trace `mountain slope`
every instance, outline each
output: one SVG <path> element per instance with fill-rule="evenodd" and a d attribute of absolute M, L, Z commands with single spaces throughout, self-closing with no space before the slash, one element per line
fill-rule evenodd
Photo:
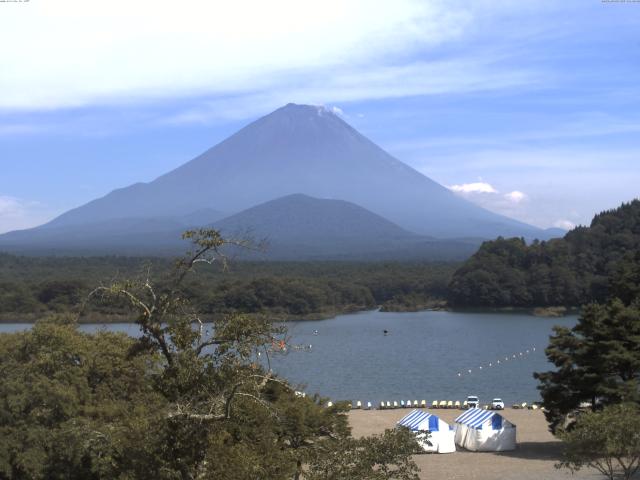
<path fill-rule="evenodd" d="M 98 219 L 82 224 L 60 225 L 48 225 L 26 230 L 14 231 L 0 236 L 0 251 L 44 255 L 53 254 L 75 255 L 114 254 L 139 255 L 154 254 L 177 254 L 184 248 L 184 243 L 180 241 L 180 233 L 186 229 L 198 227 L 213 222 L 225 215 L 208 208 L 178 217 L 160 217 L 142 218 L 138 217 Z"/>
<path fill-rule="evenodd" d="M 203 207 L 233 213 L 276 198 L 300 192 L 314 197 L 340 199 L 357 204 L 413 232 L 443 238 L 448 237 L 545 236 L 542 230 L 488 211 L 457 196 L 445 188 L 388 154 L 335 115 L 320 107 L 290 104 L 254 122 L 193 160 L 149 183 L 139 183 L 118 190 L 64 214 L 49 223 L 45 228 L 81 225 L 91 222 L 131 217 L 140 218 L 155 218 L 161 216 L 179 216 Z"/>
<path fill-rule="evenodd" d="M 217 222 L 213 226 L 224 234 L 250 230 L 255 234 L 277 242 L 319 244 L 330 242 L 361 242 L 367 238 L 372 242 L 385 242 L 397 240 L 416 240 L 422 237 L 402 229 L 386 219 L 352 203 L 341 200 L 318 199 L 302 194 L 293 194 L 273 200 L 248 209 Z"/>
<path fill-rule="evenodd" d="M 462 260 L 467 258 L 478 248 L 479 240 L 438 240 L 409 232 L 382 217 L 352 203 L 340 200 L 318 199 L 300 194 L 293 194 L 258 205 L 213 223 L 202 222 L 203 215 L 213 219 L 214 212 L 197 212 L 180 220 L 169 217 L 157 219 L 132 218 L 107 220 L 84 225 L 70 225 L 13 232 L 0 239 L 2 249 L 13 253 L 83 255 L 105 254 L 148 255 L 180 255 L 187 247 L 180 234 L 186 229 L 206 225 L 218 229 L 228 238 L 252 238 L 258 241 L 266 241 L 267 247 L 265 251 L 230 250 L 226 252 L 245 259 L 266 260 L 379 260 L 403 259 L 442 260 Z"/>
<path fill-rule="evenodd" d="M 248 209 L 212 224 L 227 237 L 245 237 L 249 235 L 256 240 L 267 240 L 267 249 L 263 254 L 249 255 L 253 257 L 284 260 L 297 259 L 378 259 L 405 258 L 438 259 L 458 259 L 467 258 L 479 244 L 472 241 L 441 241 L 408 232 L 382 217 L 352 203 L 339 200 L 319 199 L 300 194 L 293 194 L 270 201 Z M 248 253 L 241 252 L 246 257 Z"/>

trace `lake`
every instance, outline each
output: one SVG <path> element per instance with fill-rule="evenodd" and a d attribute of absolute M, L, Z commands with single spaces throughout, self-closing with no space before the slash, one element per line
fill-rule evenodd
<path fill-rule="evenodd" d="M 334 400 L 370 401 L 377 406 L 381 400 L 444 400 L 464 400 L 468 394 L 479 395 L 482 404 L 500 396 L 507 404 L 540 399 L 532 373 L 553 368 L 543 353 L 554 325 L 573 326 L 577 320 L 576 315 L 559 318 L 541 318 L 519 313 L 482 313 L 431 311 L 408 313 L 388 313 L 370 311 L 339 316 L 329 320 L 291 322 L 287 323 L 293 344 L 307 348 L 291 349 L 287 355 L 273 355 L 271 360 L 274 370 L 295 384 L 305 381 L 304 391 L 311 394 L 317 392 Z M 79 327 L 84 331 L 94 331 L 101 328 L 122 331 L 135 336 L 139 331 L 135 324 L 89 324 Z M 30 327 L 24 324 L 0 324 L 0 332 L 14 331 Z"/>

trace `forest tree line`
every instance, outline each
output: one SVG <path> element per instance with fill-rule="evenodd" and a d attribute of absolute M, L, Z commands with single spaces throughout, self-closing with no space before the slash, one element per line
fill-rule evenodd
<path fill-rule="evenodd" d="M 591 302 L 601 302 L 608 298 L 612 289 L 629 275 L 634 265 L 640 263 L 640 201 L 635 200 L 616 209 L 603 212 L 594 217 L 589 227 L 578 227 L 567 233 L 565 237 L 544 242 L 535 241 L 528 245 L 523 239 L 515 238 L 508 239 L 500 238 L 483 244 L 478 251 L 454 274 L 448 293 L 449 302 L 455 306 L 511 307 L 578 306 Z"/>
<path fill-rule="evenodd" d="M 589 227 L 579 227 L 569 232 L 564 238 L 528 244 L 521 238 L 502 239 L 486 242 L 465 264 L 441 262 L 260 262 L 238 261 L 227 271 L 220 267 L 201 270 L 184 285 L 191 302 L 205 315 L 233 313 L 268 314 L 273 319 L 318 318 L 380 306 L 387 311 L 417 310 L 448 305 L 452 307 L 535 307 L 558 306 L 576 307 L 593 301 L 600 302 L 608 298 L 616 283 L 623 282 L 632 267 L 640 262 L 640 201 L 636 200 L 595 216 Z M 94 287 L 122 278 L 149 276 L 160 285 L 173 264 L 169 258 L 99 257 L 25 257 L 0 254 L 0 321 L 35 320 L 44 314 L 76 311 Z M 104 321 L 124 314 L 124 310 L 113 304 L 103 305 L 92 303 L 83 309 L 83 321 Z"/>
<path fill-rule="evenodd" d="M 204 315 L 235 313 L 268 314 L 273 319 L 316 318 L 381 306 L 386 310 L 414 310 L 444 303 L 448 284 L 458 264 L 451 263 L 353 262 L 243 262 L 236 261 L 225 271 L 221 266 L 199 270 L 184 286 L 190 301 Z M 0 254 L 0 319 L 7 321 L 24 320 L 35 320 L 44 314 L 77 311 L 82 307 L 84 321 L 103 320 L 110 317 L 116 320 L 126 311 L 113 301 L 107 305 L 97 303 L 83 304 L 89 293 L 97 286 L 124 278 L 149 276 L 161 286 L 174 261 L 164 258 L 91 257 L 24 257 Z"/>

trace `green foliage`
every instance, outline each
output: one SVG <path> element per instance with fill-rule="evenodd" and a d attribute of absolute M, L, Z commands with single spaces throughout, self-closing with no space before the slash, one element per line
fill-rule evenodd
<path fill-rule="evenodd" d="M 640 297 L 640 252 L 636 252 L 635 255 L 629 254 L 625 255 L 624 259 L 619 264 L 610 282 L 610 290 L 613 297 L 618 298 L 626 304 L 630 304 L 635 299 Z"/>
<path fill-rule="evenodd" d="M 614 210 L 604 212 L 594 217 L 590 227 L 579 227 L 568 233 L 564 238 L 541 242 L 535 241 L 528 246 L 523 239 L 498 239 L 484 244 L 454 275 L 450 285 L 450 302 L 458 306 L 519 307 L 546 306 L 561 306 L 574 307 L 593 301 L 603 301 L 613 294 L 627 300 L 640 290 L 640 200 L 635 200 Z M 620 285 L 612 285 L 609 278 L 624 278 L 625 285 L 635 282 L 635 291 L 620 292 Z"/>
<path fill-rule="evenodd" d="M 640 303 L 636 301 L 628 306 L 617 298 L 604 305 L 590 304 L 584 307 L 578 323 L 571 329 L 556 327 L 546 352 L 548 358 L 558 369 L 533 375 L 540 381 L 540 389 L 546 410 L 546 415 L 553 431 L 565 423 L 568 415 L 576 411 L 582 402 L 589 402 L 593 409 L 603 405 L 640 401 Z"/>
<path fill-rule="evenodd" d="M 427 307 L 442 301 L 456 264 L 418 263 L 279 262 L 236 262 L 225 269 L 222 264 L 195 264 L 193 274 L 183 280 L 182 294 L 204 316 L 236 313 L 263 314 L 275 319 L 310 318 L 366 309 L 381 305 L 387 310 L 413 310 Z M 106 284 L 122 278 L 150 279 L 158 289 L 169 288 L 174 278 L 172 261 L 160 258 L 152 259 L 117 257 L 19 257 L 0 254 L 0 320 L 13 321 L 21 319 L 30 320 L 40 314 L 77 311 L 77 305 L 97 284 Z M 81 322 L 113 320 L 120 322 L 127 313 L 127 302 L 113 299 L 109 302 L 84 305 Z"/>
<path fill-rule="evenodd" d="M 102 332 L 92 335 L 79 333 L 72 322 L 56 319 L 36 324 L 31 331 L 0 335 L 0 470 L 0 479 L 74 479 L 117 478 L 124 470 L 135 469 L 135 464 L 128 467 L 119 463 L 123 456 L 139 450 L 134 441 L 145 437 L 142 419 L 152 420 L 163 403 L 162 397 L 151 387 L 149 365 L 155 360 L 152 355 L 128 356 L 134 340 L 123 334 Z"/>
<path fill-rule="evenodd" d="M 68 281 L 54 280 L 42 284 L 38 290 L 37 297 L 41 303 L 46 304 L 58 303 L 64 305 L 81 303 L 84 284 L 78 281 Z"/>
<path fill-rule="evenodd" d="M 319 478 L 317 466 L 331 464 L 335 473 L 329 478 L 414 479 L 417 468 L 409 457 L 415 450 L 415 439 L 399 432 L 355 441 L 350 435 L 343 403 L 325 409 L 325 399 L 298 397 L 288 384 L 258 362 L 258 352 L 268 357 L 271 344 L 286 341 L 285 331 L 256 316 L 236 314 L 216 317 L 212 324 L 204 324 L 190 302 L 185 280 L 201 262 L 208 265 L 224 260 L 218 249 L 226 242 L 212 229 L 187 232 L 195 247 L 158 286 L 148 278 L 120 281 L 96 288 L 89 298 L 131 309 L 143 335 L 137 339 L 113 333 L 82 334 L 68 318 L 60 317 L 36 324 L 31 331 L 0 335 L 0 474 L 0 480 L 46 479 L 263 480 Z M 69 295 L 73 291 L 55 285 L 51 299 Z"/>
<path fill-rule="evenodd" d="M 582 414 L 571 428 L 560 433 L 565 445 L 565 456 L 563 460 L 558 466 L 567 468 L 574 472 L 584 467 L 594 468 L 611 480 L 618 478 L 631 479 L 638 470 L 640 465 L 640 407 L 636 404 L 622 404 L 608 407 L 599 412 L 590 412 Z"/>
<path fill-rule="evenodd" d="M 335 443 L 331 455 L 319 455 L 312 459 L 309 466 L 309 471 L 306 477 L 310 480 L 389 480 L 393 479 L 402 480 L 418 480 L 418 469 L 409 457 L 409 453 L 418 453 L 418 447 L 413 433 L 407 429 L 386 430 L 382 436 L 365 437 L 360 439 L 345 438 Z"/>

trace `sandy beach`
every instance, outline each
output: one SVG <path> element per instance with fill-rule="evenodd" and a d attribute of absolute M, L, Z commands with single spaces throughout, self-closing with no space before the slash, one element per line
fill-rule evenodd
<path fill-rule="evenodd" d="M 566 469 L 558 469 L 554 467 L 561 455 L 561 444 L 548 430 L 542 411 L 505 409 L 501 414 L 517 426 L 517 439 L 518 445 L 516 451 L 495 453 L 487 452 L 471 452 L 460 449 L 453 454 L 428 454 L 416 455 L 414 459 L 421 470 L 420 479 L 488 480 L 507 479 L 529 480 L 584 479 L 592 479 L 603 478 L 593 470 L 583 470 L 573 475 Z M 352 427 L 354 436 L 363 436 L 382 433 L 385 429 L 394 427 L 397 421 L 408 413 L 409 409 L 375 410 L 370 411 L 354 410 L 349 413 L 349 420 Z M 460 410 L 448 410 L 429 410 L 450 424 L 460 414 Z"/>

